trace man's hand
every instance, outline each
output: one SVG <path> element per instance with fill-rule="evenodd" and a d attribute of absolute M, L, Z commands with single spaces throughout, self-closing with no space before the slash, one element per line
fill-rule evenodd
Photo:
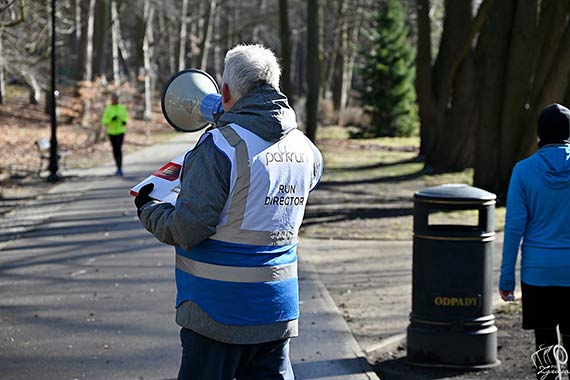
<path fill-rule="evenodd" d="M 501 297 L 503 301 L 508 302 L 514 302 L 516 299 L 513 291 L 504 291 L 500 290 L 499 292 Z"/>
<path fill-rule="evenodd" d="M 149 195 L 152 191 L 154 187 L 154 184 L 150 183 L 141 188 L 139 191 L 137 196 L 135 197 L 134 202 L 137 208 L 137 211 L 140 217 L 140 210 L 143 206 L 149 202 L 150 202 L 156 199 L 150 197 Z"/>

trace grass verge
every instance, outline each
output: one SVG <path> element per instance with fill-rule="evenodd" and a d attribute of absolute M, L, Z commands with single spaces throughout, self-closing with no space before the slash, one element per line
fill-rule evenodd
<path fill-rule="evenodd" d="M 467 169 L 459 172 L 439 173 L 425 172 L 423 163 L 418 157 L 420 138 L 381 138 L 352 140 L 348 138 L 348 129 L 339 127 L 331 126 L 318 128 L 317 143 L 323 154 L 325 162 L 325 170 L 319 189 L 311 195 L 304 224 L 301 231 L 304 236 L 323 238 L 379 240 L 407 240 L 413 237 L 413 194 L 419 190 L 448 183 L 464 183 L 472 186 L 473 170 Z M 438 224 L 464 224 L 466 220 L 476 220 L 477 209 L 450 213 L 437 213 L 430 217 Z M 495 210 L 495 229 L 500 232 L 504 226 L 505 209 L 502 207 Z"/>

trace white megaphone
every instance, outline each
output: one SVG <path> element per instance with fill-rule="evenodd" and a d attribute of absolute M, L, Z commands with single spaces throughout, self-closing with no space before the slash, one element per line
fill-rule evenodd
<path fill-rule="evenodd" d="M 201 70 L 195 69 L 188 69 L 179 72 L 172 76 L 166 84 L 162 93 L 161 104 L 163 114 L 169 124 L 178 131 L 187 132 L 195 132 L 215 122 L 214 116 L 219 113 L 223 112 L 221 97 L 218 86 L 213 78 L 207 73 Z"/>

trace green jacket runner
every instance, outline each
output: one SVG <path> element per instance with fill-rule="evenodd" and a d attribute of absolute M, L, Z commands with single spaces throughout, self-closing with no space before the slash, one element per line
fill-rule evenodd
<path fill-rule="evenodd" d="M 126 124 L 128 121 L 128 114 L 125 106 L 121 104 L 112 104 L 107 106 L 102 117 L 101 122 L 103 125 L 107 127 L 107 131 L 108 135 L 118 135 L 126 133 Z"/>

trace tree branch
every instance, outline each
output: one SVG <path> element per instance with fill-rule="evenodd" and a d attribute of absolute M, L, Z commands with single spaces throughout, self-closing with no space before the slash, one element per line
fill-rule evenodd
<path fill-rule="evenodd" d="M 20 17 L 19 19 L 12 22 L 7 23 L 3 24 L 0 24 L 0 27 L 5 28 L 17 26 L 19 24 L 25 21 L 26 17 L 26 0 L 20 0 Z M 11 3 L 10 3 L 3 9 L 1 10 L 3 11 L 6 9 L 15 2 L 15 1 Z"/>
<path fill-rule="evenodd" d="M 478 34 L 487 18 L 489 11 L 494 0 L 484 0 L 479 7 L 476 17 L 471 22 L 466 39 L 460 51 L 455 56 L 455 58 L 452 63 L 445 82 L 445 88 L 448 94 L 449 93 L 458 71 L 465 59 L 468 55 L 472 48 L 474 38 Z"/>

